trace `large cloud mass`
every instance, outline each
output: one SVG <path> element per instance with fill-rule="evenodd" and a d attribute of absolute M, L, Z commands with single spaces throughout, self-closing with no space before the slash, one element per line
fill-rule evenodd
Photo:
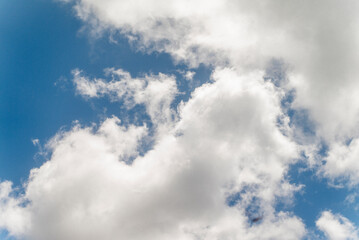
<path fill-rule="evenodd" d="M 108 119 L 97 128 L 74 127 L 70 132 L 61 133 L 49 143 L 52 150 L 51 159 L 39 168 L 32 171 L 25 193 L 19 198 L 9 197 L 10 189 L 6 183 L 2 199 L 15 202 L 10 207 L 19 213 L 19 221 L 31 221 L 31 226 L 16 229 L 11 221 L 2 223 L 13 235 L 24 235 L 39 239 L 234 239 L 299 239 L 305 232 L 302 221 L 288 213 L 274 211 L 275 198 L 289 198 L 298 187 L 290 184 L 284 178 L 289 165 L 297 155 L 296 145 L 281 133 L 277 120 L 282 115 L 280 104 L 282 93 L 270 83 L 264 81 L 262 72 L 240 76 L 232 69 L 217 70 L 213 75 L 213 83 L 204 85 L 196 90 L 189 101 L 180 105 L 178 119 L 167 133 L 158 135 L 154 147 L 143 156 L 138 156 L 139 145 L 148 132 L 146 126 L 123 126 L 116 117 Z M 80 83 L 78 72 L 75 72 L 75 81 L 80 93 L 88 96 L 100 89 L 110 94 L 117 90 L 113 86 L 129 79 L 129 75 L 121 70 L 115 70 L 125 78 L 116 81 L 106 82 L 82 77 Z M 171 90 L 172 76 L 152 76 L 154 82 L 159 81 Z M 158 101 L 153 102 L 150 98 L 144 103 L 150 115 Z M 169 89 L 164 88 L 162 97 L 166 99 Z M 260 221 L 252 225 L 252 219 L 261 217 Z M 130 87 L 127 92 L 115 96 L 127 96 L 131 91 Z M 130 157 L 135 158 L 131 164 L 125 161 Z M 97 89 L 90 92 L 84 89 Z M 146 92 L 147 88 L 139 90 Z"/>
<path fill-rule="evenodd" d="M 79 17 L 90 24 L 94 32 L 99 33 L 105 30 L 118 31 L 125 35 L 140 49 L 147 51 L 157 51 L 170 53 L 176 61 L 182 61 L 196 67 L 200 63 L 218 66 L 229 65 L 243 71 L 265 68 L 271 58 L 283 59 L 290 67 L 288 82 L 284 88 L 295 90 L 294 108 L 308 110 L 310 120 L 316 131 L 317 141 L 324 141 L 328 144 L 343 144 L 350 139 L 357 138 L 359 134 L 356 126 L 359 121 L 359 97 L 358 67 L 359 61 L 358 40 L 359 24 L 358 13 L 358 2 L 349 0 L 343 1 L 287 1 L 283 0 L 267 1 L 205 1 L 201 0 L 189 1 L 178 0 L 166 1 L 153 1 L 79 0 L 74 3 Z M 316 155 L 312 152 L 307 152 L 309 156 Z M 329 173 L 327 176 L 337 178 Z"/>
<path fill-rule="evenodd" d="M 289 182 L 287 175 L 288 167 L 304 154 L 311 167 L 318 167 L 320 174 L 334 181 L 338 179 L 348 181 L 351 186 L 359 182 L 357 154 L 359 133 L 356 126 L 359 120 L 358 43 L 358 1 L 294 1 L 278 0 L 274 1 L 134 0 L 66 0 L 73 3 L 79 18 L 90 25 L 92 33 L 99 34 L 105 31 L 125 35 L 136 48 L 145 52 L 155 51 L 169 53 L 175 61 L 184 63 L 192 69 L 203 63 L 215 69 L 209 81 L 193 91 L 188 101 L 175 105 L 174 100 L 179 93 L 174 76 L 160 73 L 134 77 L 122 69 L 106 69 L 105 79 L 87 77 L 85 71 L 75 69 L 73 73 L 75 90 L 86 99 L 104 97 L 120 102 L 127 110 L 139 105 L 143 105 L 152 124 L 123 124 L 120 116 L 107 119 L 97 126 L 88 127 L 77 125 L 69 131 L 58 133 L 48 144 L 52 157 L 38 169 L 33 169 L 22 194 L 13 189 L 8 181 L 0 184 L 0 228 L 5 228 L 11 235 L 39 240 L 129 239 L 133 240 L 172 239 L 222 239 L 301 239 L 307 234 L 302 220 L 291 213 L 278 210 L 277 203 L 287 203 L 301 187 Z M 356 230 L 346 218 L 324 211 L 316 224 L 330 239 L 357 239 Z M 309 136 L 297 130 L 304 127 L 287 111 L 308 112 L 305 119 L 313 130 Z M 285 65 L 287 72 L 277 79 L 267 76 L 274 58 Z M 325 157 L 318 152 L 323 144 L 329 147 Z M 144 149 L 144 142 L 152 142 L 150 149 Z M 331 226 L 338 228 L 334 233 Z"/>

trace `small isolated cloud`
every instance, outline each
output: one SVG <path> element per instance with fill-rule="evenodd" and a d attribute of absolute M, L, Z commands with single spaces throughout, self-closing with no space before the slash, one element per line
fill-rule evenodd
<path fill-rule="evenodd" d="M 39 146 L 40 144 L 40 143 L 39 139 L 33 139 L 31 140 L 34 146 Z"/>
<path fill-rule="evenodd" d="M 359 239 L 358 230 L 358 228 L 351 222 L 346 218 L 339 214 L 333 214 L 332 212 L 328 211 L 324 211 L 316 222 L 316 227 L 317 225 L 318 229 L 322 231 L 329 240 L 355 240 Z"/>

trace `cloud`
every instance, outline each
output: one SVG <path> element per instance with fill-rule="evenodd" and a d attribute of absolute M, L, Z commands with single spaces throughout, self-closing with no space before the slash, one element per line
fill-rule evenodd
<path fill-rule="evenodd" d="M 31 139 L 32 142 L 34 146 L 39 146 L 40 144 L 40 143 L 39 139 Z"/>
<path fill-rule="evenodd" d="M 346 218 L 342 216 L 339 214 L 333 214 L 332 212 L 328 211 L 324 211 L 316 222 L 316 226 L 322 231 L 329 240 L 355 240 L 359 239 L 358 232 L 357 228 Z"/>
<path fill-rule="evenodd" d="M 325 159 L 325 163 L 322 167 L 322 173 L 327 177 L 333 180 L 346 181 L 351 185 L 355 185 L 359 183 L 359 164 L 357 160 L 359 156 L 359 139 L 354 139 L 347 144 L 343 143 L 336 143 L 332 145 L 328 152 L 328 156 Z"/>
<path fill-rule="evenodd" d="M 28 210 L 24 208 L 22 208 L 20 204 L 22 204 L 25 200 L 21 195 L 17 197 L 10 196 L 13 192 L 12 183 L 8 181 L 0 182 L 0 229 L 5 229 L 12 235 L 16 235 L 20 236 L 28 231 L 31 223 L 29 218 L 30 214 Z"/>
<path fill-rule="evenodd" d="M 356 127 L 359 121 L 359 84 L 358 80 L 359 48 L 358 34 L 359 24 L 358 13 L 359 3 L 353 0 L 339 1 L 330 0 L 290 2 L 284 0 L 268 1 L 218 1 L 190 0 L 154 1 L 74 0 L 73 2 L 79 18 L 90 25 L 97 33 L 108 30 L 117 31 L 126 36 L 137 48 L 146 52 L 156 51 L 170 53 L 176 62 L 183 62 L 192 67 L 202 63 L 217 67 L 230 66 L 244 72 L 263 70 L 273 58 L 282 59 L 288 66 L 288 83 L 282 87 L 295 92 L 292 109 L 305 109 L 308 113 L 309 119 L 315 127 L 316 145 L 308 148 L 318 152 L 319 143 L 323 141 L 330 146 L 352 139 L 359 138 L 359 133 Z M 307 156 L 315 154 L 308 149 Z"/>
<path fill-rule="evenodd" d="M 280 104 L 283 93 L 271 83 L 263 79 L 263 72 L 242 75 L 232 69 L 217 69 L 213 75 L 213 81 L 196 89 L 189 101 L 180 104 L 177 119 L 171 131 L 156 136 L 155 146 L 143 155 L 139 155 L 142 139 L 148 135 L 147 126 L 123 126 L 117 117 L 109 118 L 97 127 L 75 126 L 71 131 L 59 133 L 47 144 L 52 151 L 50 159 L 39 168 L 32 170 L 22 198 L 14 196 L 8 198 L 15 203 L 10 207 L 18 209 L 20 220 L 31 219 L 31 225 L 25 230 L 17 230 L 12 222 L 0 225 L 7 229 L 15 228 L 10 233 L 40 240 L 51 239 L 58 240 L 109 239 L 206 239 L 300 239 L 306 232 L 301 220 L 289 212 L 276 211 L 275 206 L 279 199 L 290 199 L 299 188 L 285 180 L 289 165 L 295 162 L 298 152 L 296 144 L 283 135 L 276 119 L 282 115 Z M 121 83 L 122 79 L 104 83 L 107 87 L 101 86 L 101 95 L 116 94 L 124 89 L 108 88 Z M 8 210 L 7 204 L 0 204 L 2 213 Z M 100 81 L 85 80 L 96 85 Z M 259 215 L 261 220 L 252 222 Z M 147 81 L 159 81 L 156 77 Z M 136 91 L 147 91 L 140 87 Z M 126 161 L 129 157 L 134 160 L 130 162 Z"/>
<path fill-rule="evenodd" d="M 92 98 L 96 98 L 104 96 L 109 96 L 112 101 L 124 101 L 124 106 L 129 109 L 138 104 L 142 104 L 146 106 L 147 113 L 150 117 L 153 124 L 164 126 L 165 124 L 169 124 L 174 120 L 175 114 L 170 105 L 178 93 L 175 77 L 160 73 L 159 75 L 147 75 L 142 78 L 132 78 L 129 73 L 121 69 L 106 69 L 105 71 L 107 76 L 110 76 L 111 80 L 107 81 L 103 79 L 90 79 L 84 75 L 80 70 L 76 69 L 73 72 L 74 79 L 73 79 L 77 92 L 84 97 Z"/>
<path fill-rule="evenodd" d="M 126 239 L 136 240 L 163 239 L 301 239 L 307 233 L 303 222 L 291 213 L 276 210 L 277 202 L 289 200 L 301 187 L 289 182 L 287 175 L 288 169 L 300 156 L 302 149 L 323 175 L 333 180 L 346 178 L 351 186 L 358 183 L 356 158 L 359 133 L 356 126 L 359 120 L 358 45 L 358 2 L 353 0 L 341 1 L 277 1 L 139 0 L 64 0 L 73 3 L 78 17 L 88 24 L 95 35 L 105 31 L 120 32 L 139 50 L 146 52 L 158 51 L 170 54 L 176 63 L 183 63 L 193 70 L 200 64 L 213 66 L 212 80 L 195 89 L 188 101 L 172 106 L 178 92 L 174 76 L 163 74 L 134 77 L 122 69 L 106 69 L 104 78 L 90 78 L 81 70 L 73 70 L 73 80 L 77 93 L 86 98 L 107 97 L 111 100 L 121 102 L 128 109 L 140 104 L 144 106 L 157 134 L 151 135 L 149 125 L 122 124 L 120 118 L 114 116 L 93 127 L 77 125 L 68 132 L 61 132 L 48 143 L 51 153 L 50 159 L 40 167 L 32 170 L 21 194 L 7 182 L 0 183 L 0 217 L 0 227 L 8 230 L 11 235 L 39 240 Z M 357 239 L 357 230 L 346 218 L 325 211 L 315 224 L 331 239 Z M 265 78 L 265 69 L 272 64 L 274 58 L 286 64 L 285 81 L 275 82 Z M 311 124 L 311 137 L 305 136 L 303 121 L 296 122 L 289 109 Z M 152 149 L 141 149 L 145 138 L 154 138 Z M 322 144 L 328 145 L 328 156 L 319 152 Z M 284 106 L 283 102 L 291 95 L 293 99 Z M 188 71 L 185 77 L 192 79 L 193 73 Z"/>

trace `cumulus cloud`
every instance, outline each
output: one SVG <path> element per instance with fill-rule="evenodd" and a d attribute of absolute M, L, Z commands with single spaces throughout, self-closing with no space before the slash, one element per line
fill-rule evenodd
<path fill-rule="evenodd" d="M 323 142 L 328 145 L 328 155 L 320 168 L 321 174 L 334 180 L 345 178 L 353 185 L 359 182 L 356 160 L 359 134 L 356 126 L 359 120 L 358 43 L 358 2 L 353 0 L 339 1 L 277 1 L 139 0 L 63 0 L 73 3 L 78 17 L 91 26 L 94 34 L 109 30 L 125 35 L 136 48 L 147 53 L 153 51 L 169 53 L 176 63 L 185 63 L 191 70 L 202 64 L 213 66 L 212 80 L 195 89 L 188 101 L 172 106 L 178 92 L 174 76 L 163 74 L 134 77 L 122 69 L 106 69 L 104 78 L 91 78 L 82 70 L 73 70 L 73 80 L 77 93 L 86 98 L 107 97 L 111 100 L 121 102 L 128 109 L 140 104 L 144 106 L 157 134 L 149 136 L 150 129 L 147 125 L 122 124 L 120 119 L 114 116 L 94 127 L 76 126 L 68 132 L 60 132 L 48 144 L 52 157 L 40 167 L 32 170 L 21 194 L 11 187 L 11 182 L 2 182 L 0 188 L 0 227 L 8 230 L 11 235 L 39 240 L 126 239 L 136 240 L 163 239 L 244 239 L 301 239 L 306 233 L 303 222 L 291 213 L 275 210 L 278 201 L 291 199 L 301 187 L 289 182 L 287 176 L 288 169 L 299 157 L 302 150 L 320 165 L 323 156 L 318 156 L 318 149 Z M 316 224 L 331 239 L 357 239 L 357 230 L 346 218 L 324 211 Z M 284 108 L 305 113 L 313 128 L 312 139 L 296 135 L 296 124 Z M 286 80 L 279 83 L 265 78 L 264 71 L 274 58 L 286 63 Z M 141 150 L 143 139 L 154 137 L 154 145 L 146 152 Z M 195 72 L 187 71 L 184 77 L 191 81 Z M 294 98 L 284 106 L 287 96 Z"/>
<path fill-rule="evenodd" d="M 12 235 L 22 235 L 27 232 L 30 227 L 31 222 L 29 220 L 29 213 L 26 209 L 21 207 L 20 204 L 24 203 L 25 199 L 21 196 L 15 197 L 12 195 L 13 193 L 12 183 L 8 181 L 0 182 L 0 229 L 5 229 Z"/>
<path fill-rule="evenodd" d="M 339 214 L 333 214 L 332 212 L 328 211 L 324 211 L 316 222 L 316 226 L 322 231 L 329 240 L 355 240 L 359 239 L 358 233 L 358 229 L 346 218 L 342 216 Z"/>
<path fill-rule="evenodd" d="M 51 158 L 39 168 L 32 170 L 23 195 L 19 198 L 15 196 L 8 197 L 9 185 L 3 195 L 15 202 L 10 206 L 19 212 L 19 222 L 31 219 L 31 224 L 24 230 L 13 229 L 12 235 L 23 235 L 37 240 L 48 239 L 60 240 L 103 239 L 243 239 L 299 239 L 305 235 L 305 227 L 301 220 L 289 212 L 276 211 L 274 207 L 278 199 L 290 198 L 300 188 L 286 181 L 286 170 L 298 155 L 297 145 L 282 133 L 276 121 L 282 114 L 280 104 L 283 94 L 271 83 L 263 80 L 263 71 L 240 76 L 233 68 L 214 71 L 213 82 L 197 88 L 188 102 L 181 104 L 178 111 L 179 117 L 172 130 L 160 135 L 152 149 L 143 155 L 139 155 L 140 142 L 147 134 L 147 127 L 130 125 L 125 128 L 115 116 L 106 120 L 98 128 L 75 126 L 71 131 L 60 133 L 47 144 L 52 150 Z M 111 88 L 103 87 L 103 94 L 118 94 Z M 10 230 L 17 222 L 0 225 Z M 7 211 L 9 206 L 1 204 L 2 211 Z M 135 159 L 131 162 L 125 161 L 130 156 Z M 255 217 L 260 218 L 259 222 L 251 222 Z M 110 87 L 118 82 L 110 82 Z"/>
<path fill-rule="evenodd" d="M 216 1 L 190 0 L 155 1 L 73 0 L 78 17 L 91 25 L 98 32 L 107 30 L 118 31 L 128 37 L 129 41 L 144 51 L 166 52 L 172 55 L 175 61 L 184 62 L 193 67 L 201 63 L 217 66 L 231 66 L 246 72 L 264 68 L 272 58 L 283 59 L 288 65 L 288 82 L 284 88 L 295 91 L 295 98 L 292 105 L 293 109 L 306 109 L 310 120 L 315 127 L 316 143 L 324 141 L 328 145 L 342 143 L 352 138 L 359 138 L 359 133 L 356 127 L 359 121 L 359 103 L 358 66 L 359 62 L 358 39 L 359 20 L 357 14 L 359 6 L 358 2 L 353 0 L 339 1 L 332 0 L 289 2 L 284 0 L 268 1 Z M 307 148 L 318 152 L 318 147 Z M 307 156 L 316 154 L 308 150 Z"/>
<path fill-rule="evenodd" d="M 358 160 L 359 156 L 359 139 L 355 139 L 346 144 L 344 143 L 336 143 L 331 146 L 328 152 L 328 156 L 325 159 L 326 163 L 322 168 L 322 173 L 327 177 L 333 180 L 346 181 L 351 185 L 355 185 L 359 183 L 359 164 Z"/>

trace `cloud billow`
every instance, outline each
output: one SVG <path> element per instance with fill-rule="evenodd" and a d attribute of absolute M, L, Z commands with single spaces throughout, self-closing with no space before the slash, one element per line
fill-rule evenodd
<path fill-rule="evenodd" d="M 125 36 L 138 50 L 146 52 L 164 52 L 171 55 L 175 63 L 183 63 L 191 69 L 203 64 L 214 67 L 210 81 L 194 89 L 188 101 L 173 106 L 174 100 L 179 93 L 175 76 L 162 73 L 133 77 L 124 69 L 105 69 L 105 78 L 89 78 L 85 70 L 73 69 L 73 81 L 77 93 L 85 98 L 108 98 L 114 102 L 121 102 L 127 110 L 139 105 L 144 106 L 153 126 L 154 134 L 150 134 L 148 125 L 122 124 L 120 116 L 113 116 L 92 127 L 77 125 L 68 131 L 59 133 L 47 144 L 52 157 L 40 167 L 33 169 L 24 187 L 24 193 L 16 196 L 10 182 L 2 182 L 0 186 L 0 227 L 5 229 L 13 236 L 39 240 L 126 239 L 141 240 L 164 239 L 301 239 L 307 236 L 307 230 L 302 220 L 291 212 L 276 210 L 277 202 L 292 200 L 295 193 L 304 187 L 288 181 L 288 170 L 304 153 L 309 167 L 315 168 L 320 175 L 333 181 L 340 180 L 351 186 L 357 185 L 359 178 L 356 158 L 359 133 L 356 128 L 359 118 L 358 52 L 358 3 L 354 1 L 250 1 L 223 1 L 185 0 L 159 1 L 71 0 L 78 17 L 90 26 L 92 33 L 99 34 L 105 31 L 116 31 Z M 357 228 L 344 217 L 325 210 L 315 224 L 330 239 L 357 239 Z M 281 82 L 268 80 L 265 69 L 273 63 L 273 59 L 280 59 L 287 66 Z M 305 116 L 314 126 L 309 137 L 299 130 L 302 126 L 288 112 L 289 108 L 297 113 L 306 112 Z M 141 154 L 141 142 L 146 138 L 152 138 L 153 147 Z M 328 145 L 328 156 L 321 156 L 318 152 L 323 141 Z M 284 106 L 283 102 L 291 93 L 294 98 Z M 339 230 L 334 234 L 329 226 L 336 226 Z"/>

